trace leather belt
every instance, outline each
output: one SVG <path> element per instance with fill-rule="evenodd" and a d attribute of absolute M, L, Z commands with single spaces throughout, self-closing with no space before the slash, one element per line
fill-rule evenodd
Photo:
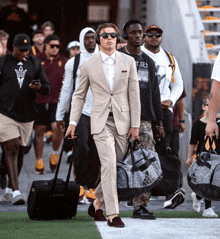
<path fill-rule="evenodd" d="M 113 116 L 113 112 L 109 112 L 109 116 Z"/>

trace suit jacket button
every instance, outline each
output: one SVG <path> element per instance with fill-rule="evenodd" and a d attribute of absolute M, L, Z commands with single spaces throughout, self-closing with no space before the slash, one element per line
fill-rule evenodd
<path fill-rule="evenodd" d="M 111 109 L 111 107 L 107 107 L 110 109 Z"/>
<path fill-rule="evenodd" d="M 113 94 L 110 95 L 113 96 Z"/>

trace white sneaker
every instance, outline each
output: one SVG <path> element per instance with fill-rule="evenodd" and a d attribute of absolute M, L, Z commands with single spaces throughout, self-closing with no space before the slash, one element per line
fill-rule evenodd
<path fill-rule="evenodd" d="M 203 217 L 213 218 L 217 218 L 218 216 L 214 211 L 212 207 L 207 208 L 209 209 L 204 210 L 202 216 L 203 214 Z"/>
<path fill-rule="evenodd" d="M 192 191 L 191 196 L 193 203 L 193 208 L 194 212 L 199 213 L 200 212 L 201 204 L 201 200 L 199 200 L 196 198 L 196 194 L 193 192 Z"/>
<path fill-rule="evenodd" d="M 6 201 L 11 202 L 12 200 L 12 194 L 10 193 L 5 193 L 3 196 L 2 201 Z"/>
<path fill-rule="evenodd" d="M 13 198 L 12 199 L 12 205 L 24 205 L 25 204 L 25 200 L 23 195 L 18 195 Z"/>

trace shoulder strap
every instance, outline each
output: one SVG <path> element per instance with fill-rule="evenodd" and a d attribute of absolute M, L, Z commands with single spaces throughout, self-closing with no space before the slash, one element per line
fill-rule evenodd
<path fill-rule="evenodd" d="M 76 73 L 79 65 L 80 58 L 80 54 L 77 54 L 75 57 L 73 69 L 73 93 L 75 91 L 75 87 L 76 81 L 75 82 L 76 77 Z"/>
<path fill-rule="evenodd" d="M 40 64 L 41 64 L 40 60 L 36 57 L 32 55 L 30 55 L 31 59 L 33 62 L 36 69 L 36 74 L 39 72 L 40 68 Z"/>
<path fill-rule="evenodd" d="M 8 55 L 3 55 L 5 56 L 1 57 L 0 62 L 0 75 L 3 70 L 6 60 Z"/>
<path fill-rule="evenodd" d="M 174 75 L 175 69 L 175 61 L 173 55 L 169 52 L 165 50 L 164 50 L 166 53 L 170 61 L 170 64 L 172 65 L 170 65 L 172 69 L 172 73 L 171 77 L 172 83 L 175 83 Z"/>
<path fill-rule="evenodd" d="M 38 55 L 37 54 L 35 46 L 32 46 L 32 51 L 34 56 Z"/>

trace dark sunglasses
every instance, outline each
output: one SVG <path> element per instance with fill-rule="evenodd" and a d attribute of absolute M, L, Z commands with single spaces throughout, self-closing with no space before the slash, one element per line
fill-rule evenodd
<path fill-rule="evenodd" d="M 113 39 L 116 38 L 118 34 L 116 33 L 103 33 L 99 36 L 101 36 L 105 39 L 107 39 L 109 35 L 111 35 L 109 36 Z"/>
<path fill-rule="evenodd" d="M 151 38 L 154 36 L 157 38 L 161 37 L 163 35 L 160 33 L 146 33 L 147 36 Z"/>
<path fill-rule="evenodd" d="M 204 104 L 204 106 L 209 106 L 209 104 Z"/>
<path fill-rule="evenodd" d="M 60 47 L 60 45 L 53 44 L 49 44 L 52 49 L 55 47 L 59 49 Z"/>

